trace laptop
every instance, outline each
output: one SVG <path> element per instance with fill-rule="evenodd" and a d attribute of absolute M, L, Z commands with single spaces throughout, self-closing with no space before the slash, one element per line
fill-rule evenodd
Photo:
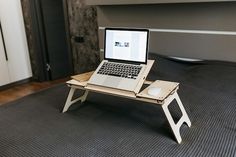
<path fill-rule="evenodd" d="M 144 80 L 149 71 L 145 73 L 146 68 L 147 64 L 148 51 L 148 47 L 149 31 L 146 29 L 136 29 L 114 28 L 105 28 L 104 45 L 104 59 L 97 68 L 89 80 L 87 85 L 93 85 L 106 87 L 128 91 L 140 91 L 136 90 L 139 82 Z"/>

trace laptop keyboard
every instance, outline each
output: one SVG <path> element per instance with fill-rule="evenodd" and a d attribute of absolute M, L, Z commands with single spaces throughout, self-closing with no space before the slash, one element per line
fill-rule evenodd
<path fill-rule="evenodd" d="M 125 78 L 136 79 L 138 75 L 141 70 L 142 66 L 138 65 L 123 64 L 117 63 L 108 62 L 104 62 L 104 63 L 98 71 L 97 74 L 107 75 L 120 77 Z"/>

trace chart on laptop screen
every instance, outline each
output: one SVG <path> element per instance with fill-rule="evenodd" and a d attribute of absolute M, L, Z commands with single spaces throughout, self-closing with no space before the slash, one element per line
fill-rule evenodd
<path fill-rule="evenodd" d="M 141 62 L 145 62 L 146 60 L 147 43 L 148 37 L 148 32 L 146 31 L 122 30 L 108 30 L 110 29 L 106 30 L 105 51 L 105 58 L 108 59 L 114 59 L 132 61 Z"/>

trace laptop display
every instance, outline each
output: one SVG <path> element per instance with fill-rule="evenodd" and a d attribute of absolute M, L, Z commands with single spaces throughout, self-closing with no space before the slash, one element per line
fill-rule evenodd
<path fill-rule="evenodd" d="M 105 28 L 104 49 L 104 59 L 97 68 L 93 74 L 90 78 L 87 84 L 87 88 L 108 88 L 114 90 L 120 90 L 134 93 L 138 93 L 150 70 L 153 62 L 149 61 L 147 62 L 149 31 L 146 29 L 142 29 L 112 28 Z"/>
<path fill-rule="evenodd" d="M 106 28 L 105 31 L 105 35 L 104 48 L 105 54 L 104 58 L 108 60 L 115 60 L 128 61 L 140 63 L 146 63 L 147 61 L 148 40 L 148 36 L 149 34 L 148 30 L 144 29 L 124 29 L 110 28 Z"/>

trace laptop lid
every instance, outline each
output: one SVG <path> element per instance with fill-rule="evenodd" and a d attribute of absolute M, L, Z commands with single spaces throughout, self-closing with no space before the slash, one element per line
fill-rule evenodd
<path fill-rule="evenodd" d="M 114 61 L 128 62 L 146 64 L 147 62 L 148 43 L 149 35 L 149 30 L 145 29 L 135 29 L 115 28 L 105 28 L 104 47 L 104 59 Z"/>

